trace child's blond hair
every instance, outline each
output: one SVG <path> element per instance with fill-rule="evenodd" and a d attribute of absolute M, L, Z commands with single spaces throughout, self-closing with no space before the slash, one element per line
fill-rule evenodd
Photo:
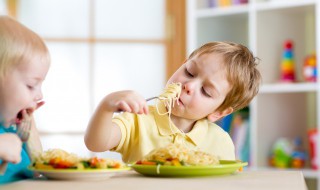
<path fill-rule="evenodd" d="M 188 59 L 205 54 L 216 53 L 223 56 L 228 81 L 231 85 L 231 89 L 227 95 L 224 101 L 218 108 L 219 111 L 222 111 L 230 107 L 235 111 L 243 108 L 248 105 L 258 92 L 261 79 L 260 73 L 256 67 L 257 65 L 257 58 L 253 56 L 253 55 L 249 49 L 243 45 L 230 42 L 211 42 L 202 46 L 191 53 Z"/>
<path fill-rule="evenodd" d="M 43 40 L 35 33 L 14 19 L 7 16 L 0 16 L 0 78 L 4 76 L 10 68 L 19 64 L 27 62 L 38 61 L 45 63 L 50 63 L 50 58 L 48 50 Z"/>

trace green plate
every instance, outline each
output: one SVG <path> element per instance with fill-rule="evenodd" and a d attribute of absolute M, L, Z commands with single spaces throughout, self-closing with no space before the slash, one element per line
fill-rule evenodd
<path fill-rule="evenodd" d="M 117 173 L 129 170 L 132 168 L 128 167 L 113 169 L 84 169 L 80 170 L 74 169 L 37 169 L 33 167 L 30 166 L 28 169 L 34 172 L 40 173 L 44 176 L 49 179 L 62 180 L 103 180 L 109 178 Z"/>
<path fill-rule="evenodd" d="M 221 159 L 220 164 L 216 165 L 206 166 L 161 166 L 141 165 L 133 164 L 131 167 L 137 172 L 143 175 L 148 176 L 171 177 L 186 177 L 209 176 L 214 176 L 231 174 L 237 171 L 241 168 L 248 165 L 248 162 L 232 161 L 222 160 Z"/>

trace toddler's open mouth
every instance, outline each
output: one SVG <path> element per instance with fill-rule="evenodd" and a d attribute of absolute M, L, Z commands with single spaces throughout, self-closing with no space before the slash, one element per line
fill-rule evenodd
<path fill-rule="evenodd" d="M 25 117 L 31 113 L 32 113 L 32 108 L 26 108 L 28 109 L 24 109 L 20 111 L 19 111 L 16 117 L 15 123 L 18 124 L 20 124 L 23 119 L 27 119 Z"/>
<path fill-rule="evenodd" d="M 20 111 L 19 112 L 17 115 L 15 122 L 16 124 L 20 124 L 23 118 L 22 110 Z"/>

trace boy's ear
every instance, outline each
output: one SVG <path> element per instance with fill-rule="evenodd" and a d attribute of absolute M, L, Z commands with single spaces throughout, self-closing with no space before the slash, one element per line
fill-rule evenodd
<path fill-rule="evenodd" d="M 231 107 L 228 108 L 222 111 L 216 111 L 208 115 L 207 118 L 209 121 L 213 122 L 217 121 L 221 118 L 232 113 L 233 112 L 233 108 Z"/>

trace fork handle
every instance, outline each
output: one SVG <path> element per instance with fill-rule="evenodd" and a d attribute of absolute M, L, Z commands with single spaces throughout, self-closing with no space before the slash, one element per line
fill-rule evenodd
<path fill-rule="evenodd" d="M 8 164 L 8 162 L 7 161 L 3 161 L 0 166 L 0 175 L 4 175 L 6 171 Z"/>
<path fill-rule="evenodd" d="M 151 98 L 147 98 L 146 101 L 149 101 L 157 98 L 159 97 L 149 97 Z"/>

